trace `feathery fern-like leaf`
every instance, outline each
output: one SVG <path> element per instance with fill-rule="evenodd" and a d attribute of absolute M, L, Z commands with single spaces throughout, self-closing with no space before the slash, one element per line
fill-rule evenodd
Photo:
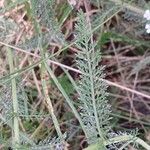
<path fill-rule="evenodd" d="M 0 112 L 1 110 L 0 119 L 0 124 L 6 124 L 10 126 L 11 128 L 12 124 L 12 119 L 14 115 L 13 113 L 12 100 L 12 96 L 11 87 L 8 83 L 8 85 L 4 85 L 0 92 Z M 26 93 L 25 94 L 23 86 L 18 84 L 17 93 L 19 104 L 19 115 L 23 116 L 27 116 L 29 115 L 28 112 L 28 99 Z"/>
<path fill-rule="evenodd" d="M 35 146 L 31 147 L 31 150 L 48 150 L 46 149 L 53 150 L 64 150 L 65 148 L 65 144 L 63 140 L 58 137 L 57 139 L 57 137 L 51 138 L 53 137 L 49 136 L 48 137 L 43 140 L 44 141 L 39 142 L 39 144 Z M 64 140 L 66 138 L 66 134 L 64 134 L 63 136 Z"/>
<path fill-rule="evenodd" d="M 81 50 L 79 51 L 78 52 L 76 56 L 76 61 L 78 68 L 83 74 L 84 75 L 80 75 L 80 81 L 78 87 L 79 96 L 79 100 L 81 104 L 80 109 L 81 107 L 81 111 L 80 113 L 86 129 L 88 137 L 87 136 L 88 142 L 89 143 L 94 143 L 101 138 L 103 141 L 106 137 L 107 133 L 110 128 L 109 127 L 109 122 L 110 106 L 106 98 L 108 94 L 106 93 L 107 85 L 102 81 L 98 79 L 103 78 L 104 78 L 105 74 L 103 73 L 104 67 L 105 66 L 99 66 L 99 64 L 98 64 L 101 59 L 101 55 L 99 51 L 100 50 L 95 49 L 96 43 L 93 43 L 91 39 L 92 37 L 90 27 L 86 20 L 86 19 L 82 11 L 81 10 L 78 14 L 79 19 L 76 25 L 77 39 L 81 39 L 80 41 L 76 42 L 76 47 Z"/>

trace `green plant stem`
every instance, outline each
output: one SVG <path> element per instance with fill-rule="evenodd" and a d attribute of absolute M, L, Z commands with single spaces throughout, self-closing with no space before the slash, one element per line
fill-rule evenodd
<path fill-rule="evenodd" d="M 63 135 L 60 128 L 59 123 L 54 113 L 54 110 L 50 99 L 48 93 L 48 89 L 46 84 L 46 80 L 44 78 L 45 70 L 46 72 L 44 64 L 42 64 L 41 75 L 42 73 L 42 84 L 45 97 L 45 100 L 49 111 L 51 116 L 56 130 L 58 135 L 61 139 L 63 139 Z"/>
<path fill-rule="evenodd" d="M 135 142 L 140 145 L 147 150 L 150 150 L 150 145 L 149 145 L 141 139 L 137 137 L 135 137 L 131 135 L 121 135 L 123 136 L 118 136 L 114 138 L 109 139 L 108 141 L 104 141 L 104 145 L 107 145 L 105 146 L 109 145 L 121 142 L 124 142 L 133 140 L 133 142 Z M 97 150 L 99 143 L 97 143 L 92 145 L 91 145 L 88 147 L 83 150 Z"/>
<path fill-rule="evenodd" d="M 14 77 L 11 81 L 12 90 L 12 94 L 13 108 L 13 115 L 14 113 L 13 122 L 13 136 L 12 134 L 13 142 L 12 144 L 14 148 L 15 147 L 16 150 L 17 150 L 17 146 L 19 145 L 19 140 L 20 142 L 19 137 L 19 124 L 18 109 L 19 109 L 18 106 L 17 91 L 16 83 L 16 79 Z M 12 50 L 8 48 L 7 49 L 8 59 L 10 71 L 10 73 L 13 73 L 15 69 L 14 68 L 13 61 L 13 57 Z"/>
<path fill-rule="evenodd" d="M 99 134 L 102 139 L 103 141 L 104 139 L 103 133 L 100 127 L 99 122 L 97 111 L 96 104 L 95 94 L 94 87 L 94 83 L 93 79 L 94 81 L 93 77 L 92 66 L 90 58 L 89 52 L 87 52 L 88 65 L 89 69 L 89 74 L 91 86 L 90 85 L 91 91 L 92 100 L 93 106 L 94 114 L 96 122 L 96 124 Z M 88 47 L 85 48 L 88 49 Z"/>

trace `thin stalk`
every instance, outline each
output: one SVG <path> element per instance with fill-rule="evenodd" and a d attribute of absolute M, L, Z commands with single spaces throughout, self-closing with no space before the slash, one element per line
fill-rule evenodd
<path fill-rule="evenodd" d="M 13 118 L 13 133 L 12 137 L 13 139 L 12 144 L 15 149 L 15 150 L 19 149 L 17 148 L 20 142 L 19 135 L 19 123 L 18 110 L 19 110 L 18 106 L 19 108 L 18 104 L 17 93 L 16 80 L 14 77 L 11 81 L 12 92 L 12 96 L 13 110 L 14 117 Z M 10 71 L 10 73 L 13 73 L 15 70 L 13 62 L 13 57 L 12 50 L 8 48 L 7 49 L 8 59 Z"/>
<path fill-rule="evenodd" d="M 42 72 L 41 70 L 42 77 L 42 81 L 43 91 L 45 96 L 45 100 L 50 114 L 52 118 L 56 131 L 58 135 L 61 139 L 63 139 L 63 135 L 60 128 L 59 123 L 54 113 L 54 110 L 52 105 L 51 100 L 48 94 L 48 88 L 46 82 L 45 78 L 44 80 L 45 70 L 46 72 L 44 64 L 42 64 Z"/>

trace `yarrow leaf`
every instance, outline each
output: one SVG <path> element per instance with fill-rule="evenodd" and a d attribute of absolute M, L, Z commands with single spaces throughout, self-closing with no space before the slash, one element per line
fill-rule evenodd
<path fill-rule="evenodd" d="M 81 109 L 80 113 L 86 129 L 87 131 L 87 139 L 89 144 L 94 143 L 96 143 L 101 138 L 103 140 L 105 139 L 110 128 L 110 124 L 109 122 L 110 118 L 109 113 L 110 115 L 110 105 L 108 104 L 107 95 L 108 95 L 106 91 L 107 89 L 107 84 L 100 80 L 98 80 L 105 77 L 104 70 L 104 66 L 99 66 L 99 62 L 101 58 L 101 54 L 100 54 L 99 50 L 95 49 L 96 45 L 96 43 L 92 42 L 91 38 L 92 38 L 90 26 L 87 21 L 82 11 L 81 10 L 78 14 L 79 19 L 75 27 L 76 27 L 77 39 L 81 40 L 75 43 L 76 47 L 81 50 L 79 51 L 78 52 L 76 56 L 76 62 L 79 70 L 82 71 L 83 75 L 80 75 L 80 79 L 78 87 L 79 98 L 80 104 L 81 102 L 80 109 Z"/>

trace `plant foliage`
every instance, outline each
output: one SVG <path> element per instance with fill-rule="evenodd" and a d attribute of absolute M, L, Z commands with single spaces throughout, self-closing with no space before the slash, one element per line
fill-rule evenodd
<path fill-rule="evenodd" d="M 63 46 L 66 41 L 61 29 L 62 24 L 64 23 L 72 10 L 73 10 L 71 18 L 79 7 L 75 4 L 77 0 L 68 0 L 69 4 L 74 3 L 71 9 L 66 0 L 62 10 L 58 13 L 56 13 L 56 0 L 7 0 L 8 7 L 0 10 L 3 14 L 19 5 L 25 4 L 19 13 L 24 9 L 28 9 L 27 17 L 34 23 L 35 35 L 30 39 L 26 40 L 24 44 L 20 46 L 30 50 L 39 47 L 40 49 L 42 60 L 32 65 L 17 71 L 17 59 L 13 57 L 12 53 L 9 53 L 9 64 L 12 68 L 9 75 L 4 76 L 0 80 L 2 87 L 0 94 L 0 122 L 1 130 L 6 129 L 7 133 L 0 133 L 0 142 L 6 149 L 9 146 L 15 149 L 36 150 L 63 150 L 68 149 L 66 141 L 68 141 L 70 135 L 71 139 L 80 128 L 84 131 L 88 145 L 87 150 L 118 150 L 125 149 L 131 143 L 136 143 L 140 144 L 147 149 L 150 149 L 149 145 L 140 139 L 136 137 L 137 133 L 131 133 L 113 132 L 112 133 L 110 119 L 111 108 L 107 98 L 107 85 L 104 81 L 105 75 L 105 66 L 100 66 L 101 54 L 98 44 L 102 46 L 108 42 L 111 37 L 115 38 L 115 41 L 125 41 L 132 44 L 138 45 L 140 40 L 131 40 L 125 36 L 119 35 L 116 33 L 117 29 L 112 23 L 120 17 L 125 20 L 130 25 L 132 22 L 135 27 L 134 29 L 140 32 L 140 28 L 144 31 L 143 27 L 144 23 L 142 13 L 147 6 L 146 0 L 106 0 L 90 0 L 94 9 L 96 5 L 96 12 L 88 12 L 84 13 L 81 9 L 78 13 L 77 18 L 73 19 L 71 30 L 74 29 L 74 22 L 77 19 L 73 33 L 75 36 L 75 41 L 59 51 L 63 51 L 74 44 L 77 49 L 76 60 L 76 64 L 80 73 L 78 85 L 76 83 L 67 70 L 63 69 L 67 76 L 56 77 L 47 62 L 48 58 L 45 58 L 46 48 L 51 46 L 51 42 L 58 43 Z M 78 124 L 77 123 L 74 130 L 72 120 L 64 122 L 65 114 L 57 112 L 55 117 L 53 105 L 49 96 L 49 89 L 47 79 L 48 74 L 63 95 L 79 123 L 80 123 L 80 127 L 77 128 Z M 33 93 L 30 103 L 29 101 L 23 85 L 15 78 L 15 82 L 10 82 L 13 78 L 20 77 L 20 74 L 25 71 L 33 69 L 37 64 L 39 68 L 32 71 L 41 71 L 39 77 L 42 82 L 43 94 L 40 90 L 40 83 L 36 79 L 38 90 L 34 95 Z M 14 31 L 18 33 L 18 25 L 6 17 L 0 17 L 0 32 L 1 30 L 0 40 L 6 43 L 13 44 L 14 43 Z M 149 56 L 136 64 L 132 71 L 131 75 L 139 72 L 150 64 L 150 58 Z M 78 94 L 78 110 L 76 109 L 74 101 L 70 98 L 74 91 L 74 88 Z M 50 113 L 45 112 L 45 105 L 42 104 L 42 107 L 37 107 L 43 103 L 40 99 L 48 98 L 45 104 L 49 106 L 48 109 Z M 109 32 L 103 32 L 103 29 L 106 29 L 105 23 L 111 19 L 112 17 L 116 18 L 110 22 Z M 70 134 L 68 130 L 68 137 L 62 133 L 68 126 L 69 121 L 71 125 Z M 49 127 L 49 122 L 53 124 L 49 130 L 45 132 L 44 126 Z M 39 102 L 36 102 L 38 93 L 40 92 L 40 97 Z M 30 63 L 30 59 L 26 58 L 26 64 Z M 67 9 L 62 16 L 60 15 L 66 7 Z M 72 37 L 68 37 L 68 41 L 71 41 Z M 60 98 L 56 97 L 52 102 L 57 100 Z M 31 128 L 28 133 L 26 128 Z M 55 118 L 59 115 L 59 121 Z M 18 123 L 18 129 L 14 127 Z M 40 134 L 42 129 L 45 133 Z M 36 135 L 40 135 L 40 137 L 35 138 Z M 62 125 L 62 122 L 66 125 L 66 127 Z M 18 140 L 14 140 L 18 135 Z M 110 32 L 112 29 L 115 33 Z M 59 123 L 60 119 L 62 121 L 59 125 Z M 13 136 L 15 132 L 17 136 Z M 67 105 L 65 103 L 64 109 Z M 60 116 L 64 114 L 63 118 Z M 56 19 L 59 18 L 60 22 Z M 65 65 L 59 65 L 63 67 Z"/>
<path fill-rule="evenodd" d="M 26 40 L 25 43 L 24 43 L 20 45 L 19 46 L 27 50 L 30 49 L 34 49 L 38 47 L 39 43 L 39 36 L 40 38 L 41 36 L 40 41 L 42 45 L 47 45 L 51 43 L 51 42 L 55 42 L 61 44 L 65 44 L 65 39 L 63 33 L 62 33 L 57 19 L 57 15 L 55 12 L 55 6 L 56 2 L 53 0 L 30 0 L 31 4 L 31 9 L 32 15 L 34 19 L 34 22 L 37 29 L 37 23 L 39 23 L 40 27 L 45 30 L 40 35 L 38 31 L 37 30 L 37 34 L 30 39 Z"/>
<path fill-rule="evenodd" d="M 0 108 L 1 112 L 0 117 L 0 123 L 2 124 L 6 124 L 11 127 L 12 127 L 12 122 L 13 116 L 16 114 L 13 114 L 12 100 L 12 96 L 11 85 L 7 86 L 9 85 L 4 85 L 2 89 L 1 88 L 0 97 Z M 19 85 L 19 83 L 16 85 L 18 86 L 17 91 L 18 100 L 19 104 L 19 108 L 18 115 L 20 116 L 24 116 L 29 117 L 28 106 L 28 99 L 24 89 L 23 85 Z"/>
<path fill-rule="evenodd" d="M 81 104 L 80 107 L 81 111 L 80 113 L 85 126 L 87 135 L 88 143 L 94 143 L 98 141 L 100 139 L 105 139 L 108 132 L 110 128 L 110 124 L 109 122 L 110 118 L 109 113 L 110 115 L 110 105 L 108 104 L 107 97 L 107 91 L 106 93 L 107 86 L 102 80 L 98 80 L 105 77 L 104 70 L 104 66 L 99 66 L 99 62 L 101 59 L 101 55 L 99 50 L 95 49 L 96 43 L 92 41 L 92 36 L 90 26 L 87 21 L 82 11 L 81 10 L 78 14 L 79 19 L 76 25 L 77 39 L 81 39 L 80 41 L 76 42 L 76 46 L 79 50 L 76 56 L 76 61 L 78 68 L 83 74 L 84 75 L 80 75 L 80 81 L 78 86 L 79 96 L 79 100 Z"/>
<path fill-rule="evenodd" d="M 58 42 L 62 44 L 64 43 L 64 36 L 61 32 L 58 21 L 57 20 L 55 10 L 55 6 L 56 2 L 53 0 L 31 0 L 31 5 L 34 17 L 36 17 L 39 21 L 40 25 L 47 30 L 46 33 L 43 34 L 43 37 L 47 37 L 45 38 L 50 40 L 48 41 L 55 40 L 53 41 Z"/>

